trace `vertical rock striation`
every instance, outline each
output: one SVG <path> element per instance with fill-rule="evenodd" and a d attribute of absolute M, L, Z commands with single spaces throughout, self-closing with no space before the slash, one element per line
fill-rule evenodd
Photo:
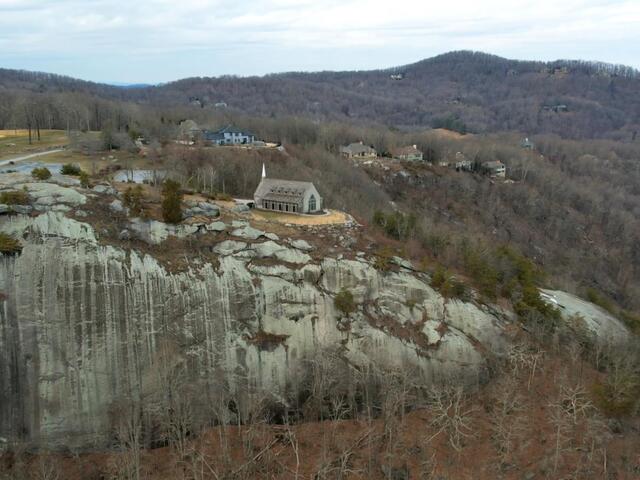
<path fill-rule="evenodd" d="M 232 248 L 222 249 L 217 267 L 207 264 L 182 273 L 170 273 L 151 256 L 98 244 L 91 226 L 49 211 L 37 217 L 17 216 L 3 219 L 0 230 L 24 237 L 24 249 L 19 256 L 1 256 L 0 265 L 0 437 L 25 439 L 34 446 L 66 446 L 101 447 L 109 440 L 114 404 L 123 397 L 144 400 L 154 386 L 160 346 L 171 344 L 175 361 L 187 365 L 188 379 L 205 399 L 223 384 L 240 395 L 248 388 L 262 388 L 282 396 L 303 374 L 300 361 L 324 348 L 339 348 L 342 357 L 356 366 L 373 362 L 399 368 L 414 368 L 427 381 L 456 374 L 474 380 L 483 372 L 485 360 L 481 349 L 501 351 L 504 345 L 501 320 L 471 304 L 445 300 L 419 275 L 409 271 L 378 273 L 368 261 L 325 259 L 317 264 L 307 255 L 271 240 L 257 243 L 236 242 Z M 360 308 L 345 321 L 333 305 L 334 294 L 349 288 Z M 257 258 L 274 260 L 269 264 L 253 261 Z"/>

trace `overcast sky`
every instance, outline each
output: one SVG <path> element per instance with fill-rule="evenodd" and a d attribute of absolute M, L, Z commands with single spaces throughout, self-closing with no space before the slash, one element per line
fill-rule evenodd
<path fill-rule="evenodd" d="M 598 60 L 640 67 L 640 0 L 457 0 L 452 2 L 425 0 L 139 0 L 118 1 L 98 0 L 0 0 L 0 67 L 45 71 L 96 81 L 158 83 L 190 76 L 247 75 L 296 70 L 300 71 L 370 69 L 402 65 L 452 50 L 466 49 L 483 51 L 511 58 L 550 60 L 561 58 Z"/>

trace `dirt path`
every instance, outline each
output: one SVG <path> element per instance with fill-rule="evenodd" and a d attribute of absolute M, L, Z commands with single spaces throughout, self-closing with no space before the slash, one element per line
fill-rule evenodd
<path fill-rule="evenodd" d="M 55 149 L 51 150 L 24 155 L 3 160 L 0 161 L 0 166 L 4 166 L 10 164 L 11 162 L 15 163 L 33 158 L 50 154 L 60 152 L 65 150 L 63 149 Z"/>

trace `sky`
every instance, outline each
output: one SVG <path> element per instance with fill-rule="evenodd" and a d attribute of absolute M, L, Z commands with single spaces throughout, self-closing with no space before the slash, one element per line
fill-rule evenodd
<path fill-rule="evenodd" d="M 89 0 L 0 0 L 0 67 L 51 72 L 88 80 L 113 83 L 159 83 L 192 76 L 257 75 L 286 71 L 351 70 L 384 68 L 403 65 L 453 50 L 476 50 L 515 59 L 534 60 L 577 59 L 606 61 L 640 68 L 640 0 L 455 0 L 451 2 L 426 0 L 132 0 L 125 1 Z"/>

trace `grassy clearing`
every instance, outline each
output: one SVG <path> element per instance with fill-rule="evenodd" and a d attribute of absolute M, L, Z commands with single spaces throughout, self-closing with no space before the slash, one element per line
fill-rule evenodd
<path fill-rule="evenodd" d="M 42 150 L 60 146 L 64 146 L 68 145 L 69 141 L 65 131 L 57 130 L 41 130 L 41 138 L 38 142 L 37 137 L 32 131 L 32 144 L 30 145 L 28 141 L 28 130 L 0 130 L 0 159 L 10 158 L 24 154 L 34 153 Z"/>
<path fill-rule="evenodd" d="M 126 152 L 116 152 L 110 153 L 104 152 L 93 155 L 87 155 L 83 153 L 71 150 L 67 150 L 32 159 L 43 164 L 65 164 L 69 163 L 80 166 L 81 169 L 91 175 L 95 175 L 102 169 L 108 166 L 118 164 L 123 167 L 128 166 L 131 168 L 144 168 L 145 164 L 145 160 L 134 154 Z M 57 170 L 54 172 L 52 169 L 52 173 L 60 173 Z"/>

